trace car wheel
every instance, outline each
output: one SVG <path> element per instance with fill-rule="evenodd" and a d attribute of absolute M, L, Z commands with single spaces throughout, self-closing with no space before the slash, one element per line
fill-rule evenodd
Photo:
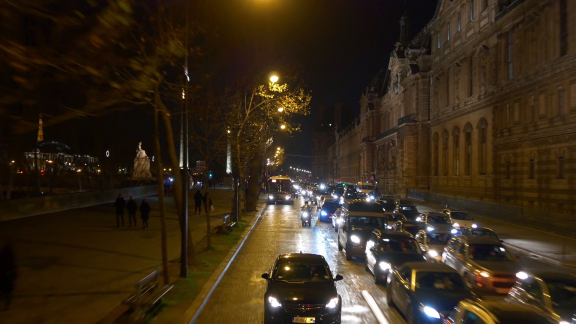
<path fill-rule="evenodd" d="M 352 255 L 351 257 L 348 253 L 348 249 L 346 246 L 346 252 L 345 250 L 346 254 L 346 259 L 347 261 L 351 261 L 352 259 Z"/>
<path fill-rule="evenodd" d="M 370 268 L 368 266 L 368 262 L 366 258 L 365 263 L 365 270 L 369 272 L 370 272 Z"/>
<path fill-rule="evenodd" d="M 394 302 L 392 298 L 392 286 L 389 286 L 386 293 L 386 302 L 389 307 L 394 307 Z"/>
<path fill-rule="evenodd" d="M 417 324 L 418 322 L 418 321 L 414 312 L 413 306 L 411 305 L 410 304 L 407 308 L 407 311 L 405 315 L 407 324 Z"/>
<path fill-rule="evenodd" d="M 384 283 L 379 277 L 375 266 L 373 273 L 374 280 L 375 284 L 379 285 Z"/>

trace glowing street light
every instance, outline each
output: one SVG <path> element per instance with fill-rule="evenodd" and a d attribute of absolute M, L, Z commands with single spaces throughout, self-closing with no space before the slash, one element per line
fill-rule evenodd
<path fill-rule="evenodd" d="M 278 112 L 283 112 L 284 110 L 284 108 L 283 107 L 279 107 L 278 110 Z"/>
<path fill-rule="evenodd" d="M 283 130 L 286 128 L 286 125 L 283 124 L 279 127 Z"/>
<path fill-rule="evenodd" d="M 274 75 L 270 77 L 270 81 L 273 83 L 277 82 L 279 78 L 277 77 L 279 76 Z"/>

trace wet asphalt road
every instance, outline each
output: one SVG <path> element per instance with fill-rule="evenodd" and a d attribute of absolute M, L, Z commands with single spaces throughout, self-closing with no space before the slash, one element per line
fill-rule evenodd
<path fill-rule="evenodd" d="M 360 259 L 346 261 L 344 253 L 337 250 L 337 237 L 330 223 L 321 223 L 314 216 L 311 228 L 301 226 L 300 209 L 289 205 L 269 205 L 265 211 L 234 261 L 207 304 L 196 323 L 263 323 L 264 305 L 263 296 L 266 289 L 266 281 L 259 276 L 268 271 L 279 254 L 299 251 L 323 255 L 327 260 L 333 273 L 342 275 L 345 279 L 335 284 L 342 298 L 342 323 L 405 323 L 404 319 L 395 308 L 388 307 L 385 302 L 386 290 L 383 286 L 376 285 L 371 274 L 364 269 L 364 260 Z M 365 296 L 372 296 L 384 317 L 379 321 L 369 306 Z M 526 269 L 547 267 L 542 262 L 528 258 L 520 261 Z M 301 205 L 303 201 L 295 200 L 295 206 Z"/>

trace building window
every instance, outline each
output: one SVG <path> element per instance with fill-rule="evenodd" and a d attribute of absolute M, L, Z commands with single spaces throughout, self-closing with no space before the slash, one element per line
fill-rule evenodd
<path fill-rule="evenodd" d="M 464 130 L 465 134 L 465 175 L 469 176 L 470 174 L 471 176 L 472 158 L 472 126 L 469 124 L 467 124 Z"/>
<path fill-rule="evenodd" d="M 530 179 L 534 179 L 535 177 L 535 161 L 534 159 L 530 159 L 529 162 L 528 178 Z"/>
<path fill-rule="evenodd" d="M 479 152 L 478 156 L 479 174 L 482 175 L 488 174 L 487 173 L 487 125 L 486 120 L 482 119 L 479 124 L 478 128 L 479 132 L 478 145 Z"/>
<path fill-rule="evenodd" d="M 505 177 L 506 179 L 510 179 L 511 167 L 511 163 L 510 161 L 506 161 Z"/>
<path fill-rule="evenodd" d="M 454 171 L 454 175 L 459 176 L 460 161 L 459 138 L 459 130 L 455 128 L 453 136 L 453 151 Z"/>
<path fill-rule="evenodd" d="M 449 138 L 448 133 L 449 132 L 445 131 L 443 137 L 443 171 L 444 175 L 448 175 L 448 142 Z"/>
<path fill-rule="evenodd" d="M 468 95 L 471 96 L 473 95 L 473 89 L 474 71 L 474 63 L 473 56 L 471 56 L 469 60 L 469 70 L 468 91 Z"/>
<path fill-rule="evenodd" d="M 474 19 L 474 0 L 471 0 L 470 3 L 470 21 L 473 21 Z"/>
<path fill-rule="evenodd" d="M 438 32 L 437 39 L 437 48 L 440 49 L 441 47 L 441 34 L 442 33 Z"/>
<path fill-rule="evenodd" d="M 435 133 L 433 139 L 433 173 L 434 177 L 439 175 L 439 138 L 438 133 Z"/>
<path fill-rule="evenodd" d="M 562 116 L 563 115 L 564 103 L 564 91 L 562 87 L 560 85 L 558 88 L 558 116 Z"/>
<path fill-rule="evenodd" d="M 508 61 L 507 59 L 508 67 L 508 80 L 512 80 L 514 76 L 513 63 L 513 37 L 514 35 L 512 30 L 508 34 Z"/>
<path fill-rule="evenodd" d="M 488 8 L 489 4 L 488 5 L 488 0 L 482 0 L 482 11 L 483 11 Z"/>
<path fill-rule="evenodd" d="M 565 161 L 564 157 L 558 157 L 558 179 L 564 179 L 565 177 Z"/>
<path fill-rule="evenodd" d="M 461 30 L 461 13 L 458 13 L 457 18 L 457 31 L 460 32 Z"/>
<path fill-rule="evenodd" d="M 451 40 L 450 39 L 450 23 L 448 23 L 447 26 L 447 41 Z"/>
<path fill-rule="evenodd" d="M 560 0 L 560 56 L 565 56 L 568 51 L 568 21 L 567 17 L 568 13 L 567 8 L 567 0 Z"/>

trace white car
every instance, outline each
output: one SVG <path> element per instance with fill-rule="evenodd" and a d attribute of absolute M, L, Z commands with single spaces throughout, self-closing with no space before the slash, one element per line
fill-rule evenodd
<path fill-rule="evenodd" d="M 451 218 L 453 223 L 454 228 L 459 229 L 463 227 L 477 228 L 479 226 L 475 220 L 475 219 L 470 216 L 468 212 L 460 210 L 450 209 L 443 209 L 443 213 Z"/>

